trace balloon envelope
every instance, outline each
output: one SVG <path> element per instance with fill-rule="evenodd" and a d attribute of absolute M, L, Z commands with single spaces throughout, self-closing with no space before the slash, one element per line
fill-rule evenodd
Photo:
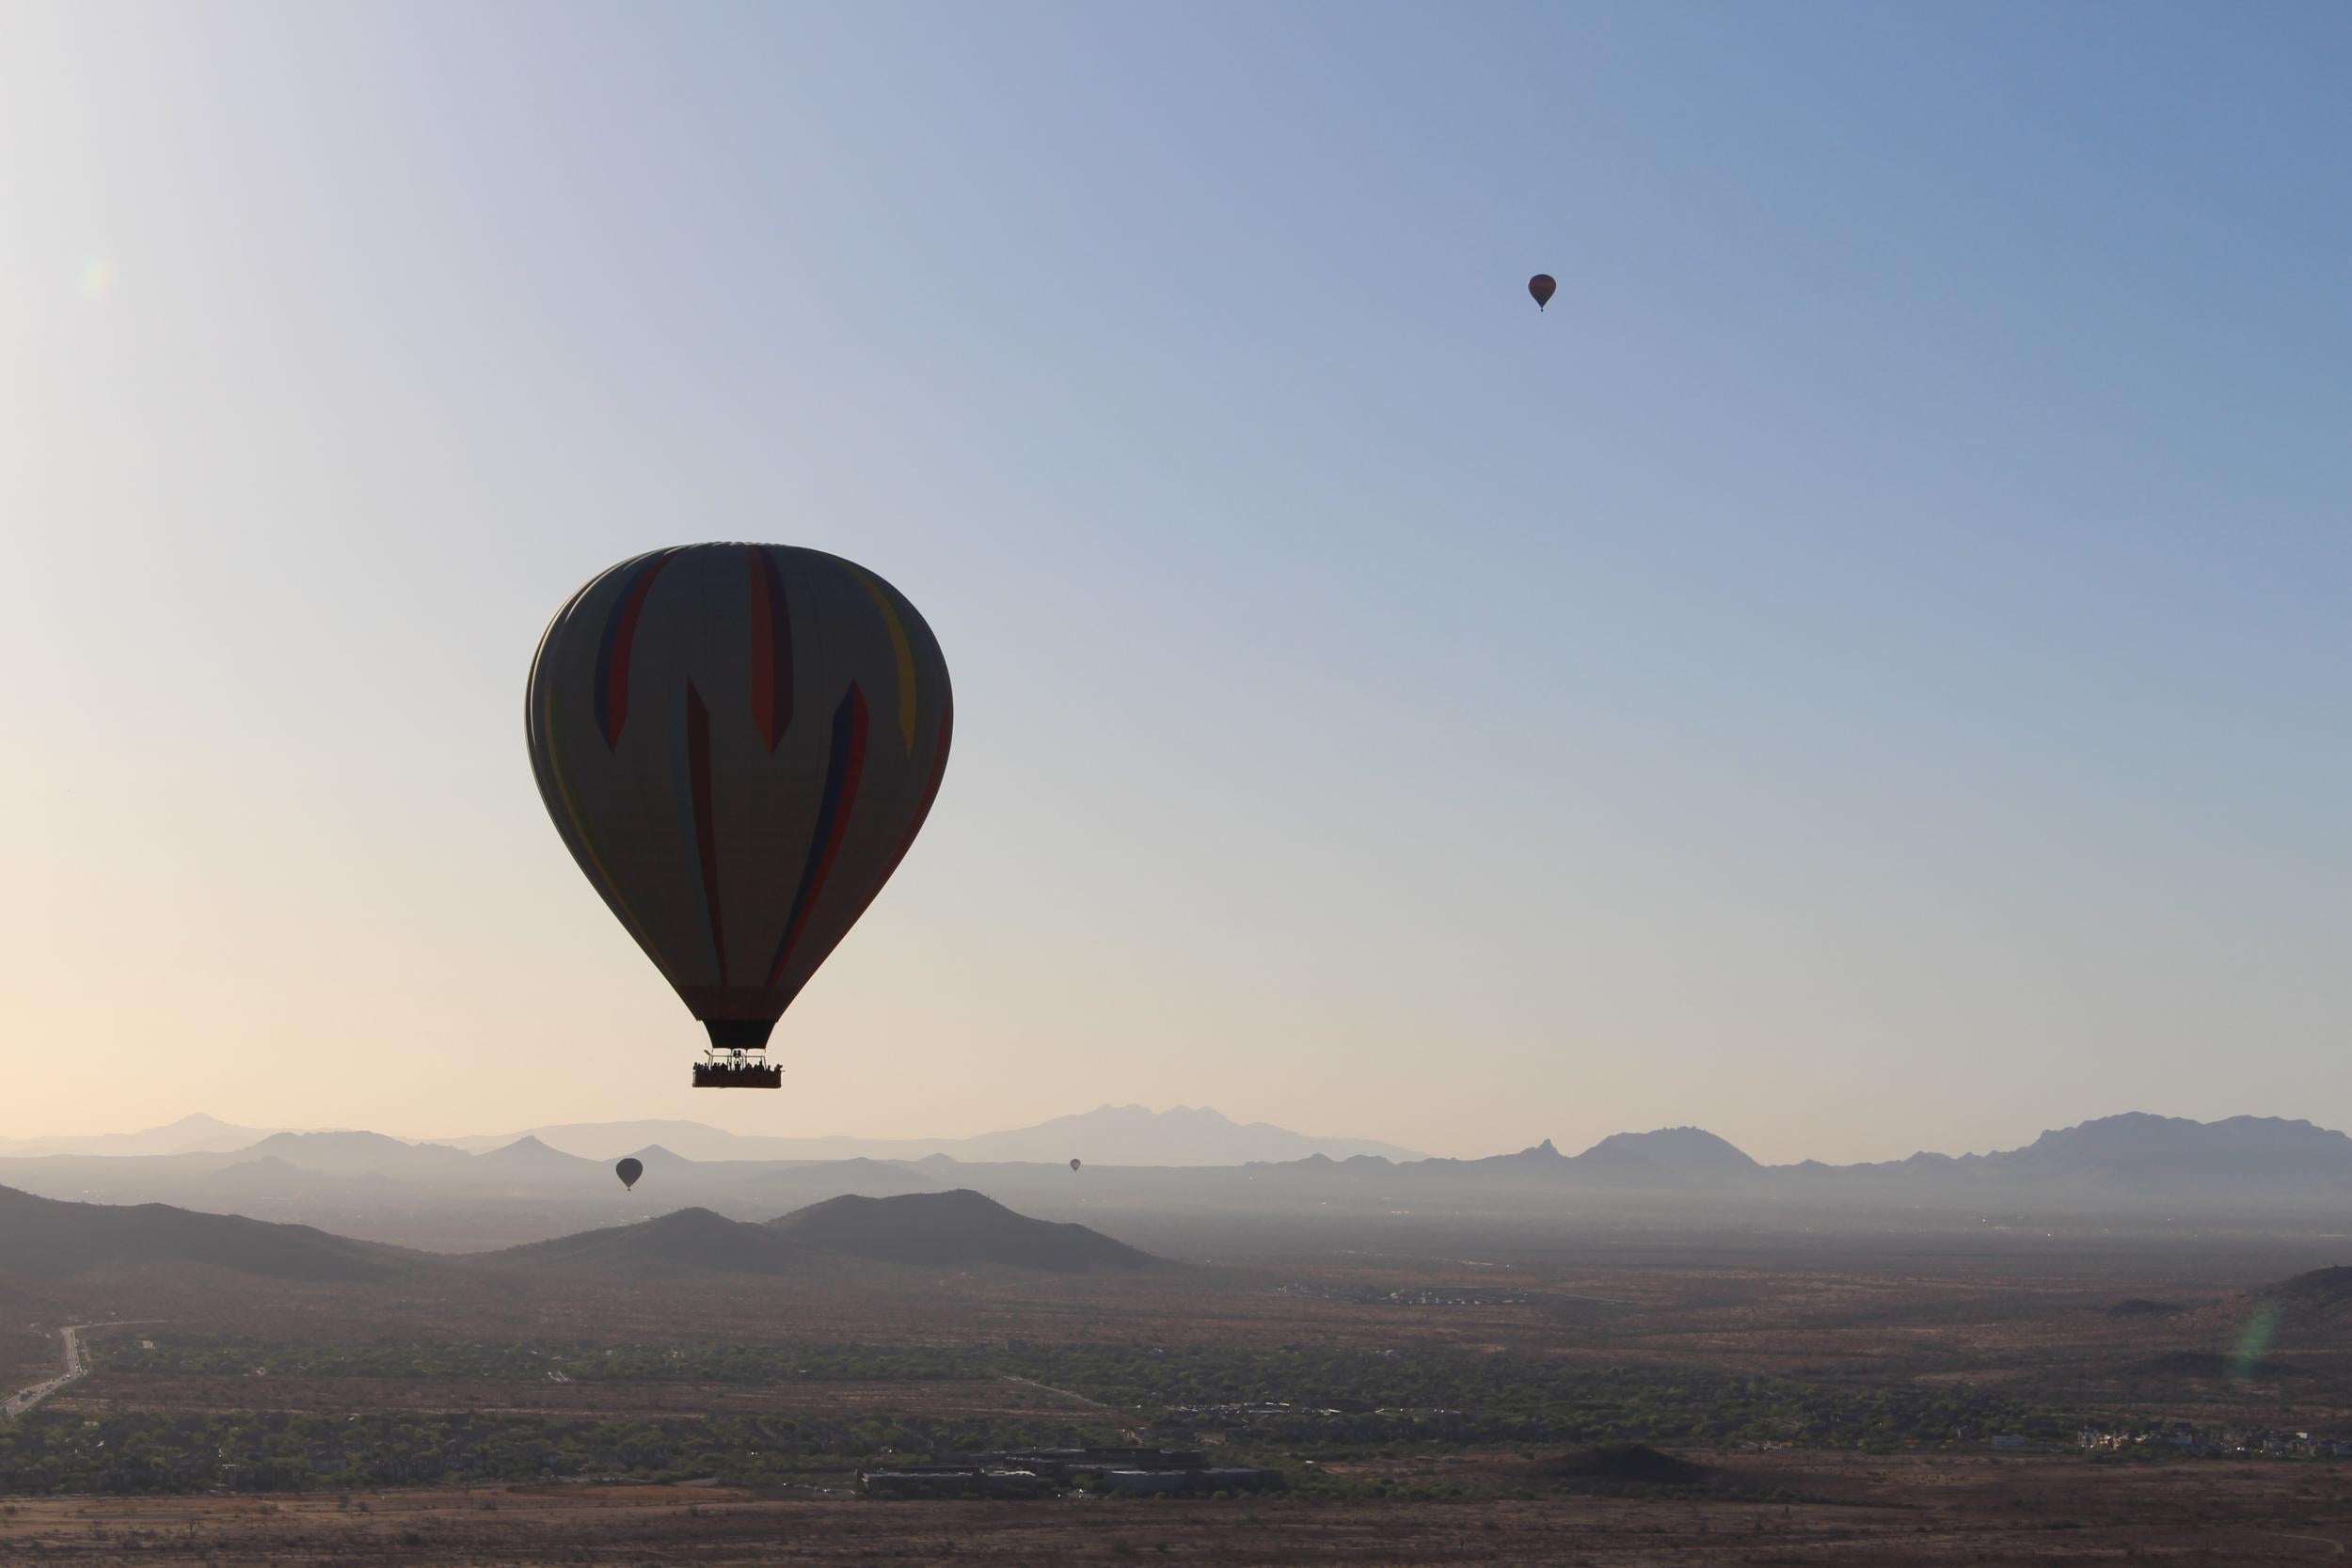
<path fill-rule="evenodd" d="M 643 1174 L 644 1167 L 641 1161 L 633 1157 L 621 1159 L 615 1165 L 615 1172 L 626 1189 L 632 1189 Z"/>
<path fill-rule="evenodd" d="M 542 800 L 581 871 L 721 1050 L 762 1049 L 776 1021 L 875 897 L 909 848 L 935 798 L 949 751 L 953 706 L 946 665 L 928 625 L 904 595 L 876 575 L 836 556 L 794 546 L 729 543 L 660 549 L 616 564 L 580 588 L 548 625 L 532 666 L 527 690 L 527 740 Z"/>
<path fill-rule="evenodd" d="M 1082 1162 L 1077 1158 L 1073 1158 L 1069 1163 L 1070 1169 L 1074 1172 L 1080 1169 Z"/>
<path fill-rule="evenodd" d="M 1549 274 L 1537 274 L 1529 280 L 1528 291 L 1538 306 L 1540 310 L 1546 306 L 1556 291 L 1556 282 Z"/>

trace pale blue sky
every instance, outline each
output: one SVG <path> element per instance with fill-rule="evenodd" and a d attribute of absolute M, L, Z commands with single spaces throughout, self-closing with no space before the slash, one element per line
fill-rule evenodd
<path fill-rule="evenodd" d="M 0 503 L 14 593 L 0 629 L 3 1134 L 126 1125 L 183 1113 L 436 1134 L 644 1113 L 783 1132 L 960 1133 L 1132 1099 L 1466 1153 L 1687 1120 L 1773 1159 L 1990 1147 L 2112 1110 L 2352 1117 L 2352 9 L 2313 6 L 11 7 L 0 64 Z M 698 1031 L 595 899 L 543 817 L 521 751 L 520 686 L 540 626 L 578 581 L 639 548 L 749 536 L 834 549 L 883 572 L 925 610 L 956 673 L 959 739 L 937 813 L 898 879 L 785 1022 L 786 1092 L 719 1098 L 682 1086 Z M 94 1102 L 90 1059 L 121 1051 L 143 1065 Z M 1540 317 L 1521 287 L 1540 268 L 1562 286 Z"/>

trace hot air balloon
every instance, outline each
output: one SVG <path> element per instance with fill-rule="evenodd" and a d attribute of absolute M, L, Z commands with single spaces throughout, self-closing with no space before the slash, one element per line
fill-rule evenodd
<path fill-rule="evenodd" d="M 706 1029 L 709 1047 L 692 1073 L 696 1086 L 778 1087 L 782 1072 L 763 1055 L 776 1022 L 876 896 L 909 849 L 937 794 L 951 743 L 952 705 L 948 672 L 932 632 L 912 604 L 881 577 L 833 554 L 787 546 L 712 543 L 657 550 L 616 564 L 580 588 L 546 629 L 527 686 L 526 738 L 540 794 L 563 841 L 599 895 Z"/>
<path fill-rule="evenodd" d="M 1537 304 L 1540 311 L 1544 309 L 1556 291 L 1556 282 L 1549 275 L 1539 273 L 1532 277 L 1527 285 L 1529 293 Z"/>
<path fill-rule="evenodd" d="M 634 1157 L 625 1157 L 615 1164 L 615 1172 L 627 1191 L 632 1189 L 644 1173 L 643 1162 Z"/>
<path fill-rule="evenodd" d="M 1082 1163 L 1080 1159 L 1076 1158 L 1072 1158 L 1069 1163 L 1070 1169 L 1074 1173 L 1080 1169 Z"/>

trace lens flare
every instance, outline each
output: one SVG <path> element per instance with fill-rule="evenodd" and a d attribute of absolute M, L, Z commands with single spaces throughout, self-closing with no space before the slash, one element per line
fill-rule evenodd
<path fill-rule="evenodd" d="M 2241 1381 L 2254 1377 L 2262 1368 L 2264 1357 L 2274 1338 L 2279 1312 L 2275 1304 L 2265 1302 L 2256 1307 L 2244 1328 L 2231 1357 L 2232 1375 Z"/>

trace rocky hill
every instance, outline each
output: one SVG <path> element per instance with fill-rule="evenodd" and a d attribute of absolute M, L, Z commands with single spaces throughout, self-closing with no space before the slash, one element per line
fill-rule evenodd
<path fill-rule="evenodd" d="M 771 1231 L 818 1249 L 885 1261 L 931 1265 L 997 1265 L 1067 1272 L 1143 1267 L 1158 1260 L 1082 1225 L 1050 1223 L 1022 1215 L 974 1191 L 956 1191 L 884 1197 L 839 1196 L 771 1222 Z"/>
<path fill-rule="evenodd" d="M 386 1278 L 425 1259 L 399 1249 L 350 1240 L 304 1226 L 275 1224 L 231 1215 L 200 1213 L 158 1203 L 121 1207 L 52 1200 L 0 1186 L 0 1275 L 52 1278 L 161 1263 L 195 1263 L 284 1279 L 356 1281 Z"/>
<path fill-rule="evenodd" d="M 671 1274 L 683 1269 L 741 1274 L 780 1274 L 806 1264 L 809 1249 L 768 1226 L 728 1219 L 704 1208 L 687 1208 L 641 1223 L 583 1232 L 485 1255 L 478 1260 L 488 1265 L 581 1275 Z"/>

